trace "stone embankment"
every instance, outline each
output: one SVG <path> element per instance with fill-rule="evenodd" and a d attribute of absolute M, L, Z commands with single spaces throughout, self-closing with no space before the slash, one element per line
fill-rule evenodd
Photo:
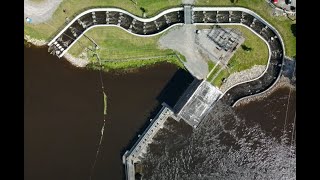
<path fill-rule="evenodd" d="M 220 88 L 221 91 L 224 92 L 231 87 L 236 84 L 239 83 L 253 79 L 258 77 L 262 74 L 266 67 L 265 65 L 256 65 L 252 67 L 252 68 L 238 72 L 236 72 L 232 74 L 227 78 L 226 82 L 222 84 L 222 85 Z"/>
<path fill-rule="evenodd" d="M 88 63 L 89 65 L 89 60 L 85 58 L 77 58 L 68 53 L 66 53 L 64 57 L 65 57 L 67 61 L 68 61 L 72 64 L 77 67 L 85 67 Z"/>
<path fill-rule="evenodd" d="M 29 37 L 31 36 L 25 35 L 24 38 L 26 41 L 36 46 L 43 46 L 47 44 L 48 43 L 44 40 L 40 40 Z"/>
<path fill-rule="evenodd" d="M 295 90 L 296 88 L 296 86 L 292 84 L 289 78 L 282 76 L 281 77 L 272 88 L 267 91 L 263 92 L 265 93 L 254 95 L 256 96 L 250 96 L 246 98 L 241 100 L 236 104 L 235 103 L 235 107 L 247 104 L 252 101 L 255 101 L 263 99 L 267 97 L 274 92 L 280 88 L 287 87 L 293 89 L 291 90 Z"/>

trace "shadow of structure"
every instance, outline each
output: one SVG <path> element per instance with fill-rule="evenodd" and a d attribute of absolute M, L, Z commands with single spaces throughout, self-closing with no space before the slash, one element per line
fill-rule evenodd
<path fill-rule="evenodd" d="M 296 24 L 292 24 L 291 26 L 291 30 L 294 36 L 296 37 Z"/>
<path fill-rule="evenodd" d="M 162 104 L 164 102 L 172 108 L 173 108 L 185 91 L 193 81 L 195 78 L 188 72 L 182 69 L 178 69 L 174 74 L 172 77 L 164 87 L 157 97 L 158 104 L 150 113 L 146 120 L 146 122 L 136 133 L 126 146 L 124 146 L 119 155 L 121 159 L 127 150 L 131 149 L 136 142 L 139 138 L 138 135 L 141 135 L 149 125 L 150 121 L 149 120 L 155 117 L 161 109 L 163 107 Z"/>

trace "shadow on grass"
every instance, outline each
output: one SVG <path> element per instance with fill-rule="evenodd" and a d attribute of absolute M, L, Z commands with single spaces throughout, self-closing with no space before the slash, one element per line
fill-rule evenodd
<path fill-rule="evenodd" d="M 296 36 L 296 24 L 292 24 L 291 27 L 291 31 L 295 38 Z"/>
<path fill-rule="evenodd" d="M 241 45 L 241 48 L 245 51 L 251 51 L 253 49 L 245 45 Z"/>

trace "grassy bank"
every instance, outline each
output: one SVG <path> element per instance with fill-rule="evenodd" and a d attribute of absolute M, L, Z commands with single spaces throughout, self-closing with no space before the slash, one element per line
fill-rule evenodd
<path fill-rule="evenodd" d="M 54 13 L 52 18 L 47 22 L 35 25 L 33 24 L 25 23 L 24 33 L 28 35 L 32 38 L 41 39 L 49 41 L 57 34 L 59 30 L 63 29 L 66 24 L 66 18 L 67 16 L 70 20 L 85 10 L 97 7 L 116 7 L 124 9 L 138 16 L 142 16 L 142 12 L 141 7 L 144 9 L 149 17 L 154 15 L 165 9 L 175 6 L 179 6 L 181 4 L 181 0 L 132 0 L 121 0 L 123 1 L 115 0 L 63 0 L 62 2 Z M 63 12 L 63 9 L 66 9 L 66 13 Z M 137 1 L 137 5 L 132 2 Z"/>
<path fill-rule="evenodd" d="M 103 62 L 102 64 L 103 68 L 105 71 L 116 70 L 122 70 L 126 71 L 132 69 L 154 65 L 158 63 L 165 62 L 166 62 L 177 65 L 180 68 L 184 68 L 183 64 L 174 56 L 169 56 L 165 58 L 146 59 L 142 60 L 139 60 L 123 61 Z M 87 68 L 98 69 L 100 68 L 99 63 L 90 63 Z"/>
<path fill-rule="evenodd" d="M 94 49 L 94 43 L 87 38 L 88 36 L 96 42 L 100 48 L 98 50 L 94 50 L 99 56 L 105 69 L 109 70 L 112 69 L 118 69 L 133 68 L 145 66 L 154 64 L 158 62 L 170 62 L 175 64 L 180 67 L 184 67 L 177 57 L 178 55 L 183 62 L 184 57 L 180 54 L 172 50 L 167 50 L 159 49 L 158 44 L 158 40 L 161 35 L 150 37 L 140 37 L 132 35 L 123 30 L 116 27 L 97 27 L 86 32 L 86 36 L 83 36 L 70 48 L 69 53 L 74 56 L 81 58 L 82 54 L 86 53 L 89 60 L 92 64 L 97 64 L 97 58 L 92 54 L 94 54 L 90 49 Z"/>
<path fill-rule="evenodd" d="M 235 72 L 239 72 L 248 69 L 252 68 L 255 65 L 266 65 L 268 60 L 268 50 L 267 46 L 264 42 L 263 40 L 262 40 L 247 28 L 242 26 L 231 26 L 227 25 L 229 26 L 223 26 L 221 27 L 228 28 L 234 28 L 240 31 L 245 38 L 245 40 L 243 44 L 237 49 L 235 53 L 229 61 L 228 66 L 228 70 L 223 70 L 219 73 L 215 79 L 212 79 L 221 67 L 218 64 L 218 67 L 209 75 L 207 80 L 210 82 L 212 81 L 212 84 L 218 87 L 220 87 L 223 79 L 228 77 L 231 74 Z M 251 50 L 246 50 L 249 49 Z"/>
<path fill-rule="evenodd" d="M 266 0 L 240 0 L 236 3 L 232 3 L 231 0 L 197 0 L 196 2 L 196 6 L 239 6 L 247 8 L 252 10 L 263 18 L 276 28 L 282 37 L 283 38 L 286 50 L 286 56 L 293 57 L 296 55 L 296 38 L 293 33 L 291 29 L 292 25 L 297 23 L 295 21 L 291 21 L 286 17 L 282 16 L 280 17 L 276 17 L 272 15 L 272 8 L 264 1 Z"/>

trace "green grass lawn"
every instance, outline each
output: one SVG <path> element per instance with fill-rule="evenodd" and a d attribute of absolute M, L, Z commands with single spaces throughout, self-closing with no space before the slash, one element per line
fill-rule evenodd
<path fill-rule="evenodd" d="M 216 74 L 221 68 L 220 64 L 219 66 L 218 64 L 215 69 L 210 73 L 207 79 L 208 82 L 210 82 L 214 79 L 213 78 Z"/>
<path fill-rule="evenodd" d="M 210 60 L 208 60 L 208 72 L 210 72 L 213 68 L 215 65 L 215 63 Z"/>
<path fill-rule="evenodd" d="M 253 49 L 249 51 L 246 51 L 240 46 L 230 60 L 228 64 L 229 64 L 228 67 L 231 72 L 237 72 L 252 68 L 255 65 L 266 65 L 268 61 L 268 48 L 267 46 L 262 39 L 261 39 L 247 28 L 242 26 L 221 26 L 224 27 L 231 27 L 239 30 L 245 38 L 243 45 L 247 47 Z"/>
<path fill-rule="evenodd" d="M 245 38 L 245 40 L 242 45 L 252 49 L 250 51 L 246 51 L 240 46 L 236 51 L 229 61 L 228 66 L 229 73 L 227 70 L 225 70 L 221 71 L 217 77 L 213 80 L 212 84 L 220 88 L 222 81 L 223 78 L 227 78 L 230 74 L 252 68 L 255 65 L 266 65 L 268 61 L 268 50 L 267 46 L 262 39 L 261 39 L 247 28 L 242 26 L 233 26 L 227 25 L 229 26 L 221 26 L 223 27 L 234 28 L 239 30 Z M 213 73 L 210 74 L 207 80 L 211 83 L 212 79 L 217 72 L 216 68 Z"/>
<path fill-rule="evenodd" d="M 31 23 L 31 24 L 25 22 L 24 33 L 32 38 L 41 39 L 45 40 L 49 42 L 59 31 L 63 29 L 66 24 L 65 20 L 68 16 L 70 20 L 85 10 L 90 9 L 96 7 L 116 7 L 124 9 L 138 16 L 142 16 L 142 11 L 139 7 L 143 7 L 146 11 L 149 17 L 157 14 L 161 11 L 167 9 L 171 7 L 178 6 L 181 4 L 181 0 L 135 0 L 138 2 L 137 5 L 130 0 L 63 0 L 53 15 L 54 18 L 51 19 L 47 22 L 35 25 Z M 63 12 L 63 9 L 66 9 L 66 13 Z"/>
<path fill-rule="evenodd" d="M 90 30 L 85 34 L 91 38 L 97 43 L 100 48 L 96 51 L 103 63 L 104 69 L 120 69 L 138 67 L 165 61 L 171 62 L 181 67 L 183 66 L 179 60 L 176 53 L 172 50 L 164 50 L 158 48 L 158 40 L 161 35 L 150 37 L 140 37 L 132 35 L 123 30 L 116 27 L 97 27 Z M 76 57 L 80 57 L 80 54 L 85 51 L 86 48 L 94 49 L 94 44 L 83 35 L 69 50 L 68 52 L 72 55 Z M 89 60 L 93 63 L 97 64 L 97 60 L 95 56 L 90 56 L 94 53 L 88 53 Z M 184 57 L 180 54 L 178 54 L 183 61 Z M 90 50 L 87 52 L 91 52 Z"/>
<path fill-rule="evenodd" d="M 223 78 L 226 78 L 230 75 L 227 70 L 222 70 L 212 82 L 213 85 L 217 87 L 219 87 L 223 84 L 222 83 Z"/>
<path fill-rule="evenodd" d="M 296 23 L 296 21 L 292 21 L 288 19 L 289 18 L 283 16 L 279 17 L 276 17 L 272 16 L 271 11 L 272 8 L 264 1 L 266 0 L 238 0 L 238 3 L 233 3 L 229 0 L 197 0 L 196 2 L 196 6 L 239 6 L 247 8 L 252 10 L 263 18 L 276 28 L 282 37 L 283 38 L 286 50 L 286 56 L 293 57 L 296 55 L 296 38 L 292 32 L 291 30 L 291 26 Z"/>

